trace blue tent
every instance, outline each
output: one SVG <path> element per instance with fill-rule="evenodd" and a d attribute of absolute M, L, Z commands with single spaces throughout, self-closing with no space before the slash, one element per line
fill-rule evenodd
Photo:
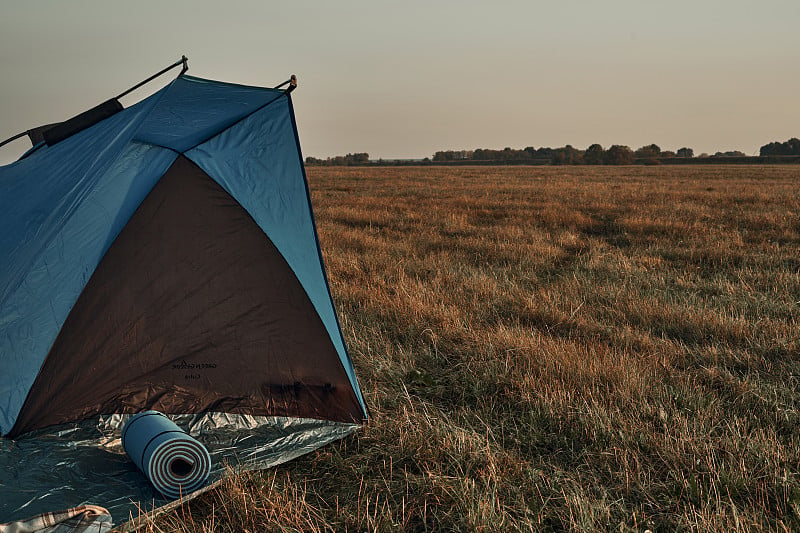
<path fill-rule="evenodd" d="M 350 425 L 364 422 L 367 412 L 333 306 L 320 251 L 289 91 L 224 83 L 181 75 L 155 94 L 124 110 L 114 101 L 98 107 L 102 116 L 83 116 L 45 129 L 41 141 L 18 161 L 0 168 L 0 407 L 0 434 L 14 438 L 54 426 L 153 409 L 172 415 L 245 417 L 314 420 Z"/>

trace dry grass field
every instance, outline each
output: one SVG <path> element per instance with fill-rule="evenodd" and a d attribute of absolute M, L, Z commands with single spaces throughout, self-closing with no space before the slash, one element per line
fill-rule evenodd
<path fill-rule="evenodd" d="M 373 531 L 727 531 L 800 530 L 800 166 L 752 166 L 634 167 L 309 168 L 309 180 L 332 291 L 372 418 L 357 435 L 273 470 L 230 477 L 219 489 L 145 526 L 141 531 Z"/>

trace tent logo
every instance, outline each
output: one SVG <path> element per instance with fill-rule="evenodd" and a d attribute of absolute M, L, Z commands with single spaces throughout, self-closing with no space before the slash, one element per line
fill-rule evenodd
<path fill-rule="evenodd" d="M 173 364 L 173 369 L 178 369 L 182 370 L 191 369 L 213 369 L 217 367 L 217 363 L 187 363 L 184 359 L 179 363 Z"/>

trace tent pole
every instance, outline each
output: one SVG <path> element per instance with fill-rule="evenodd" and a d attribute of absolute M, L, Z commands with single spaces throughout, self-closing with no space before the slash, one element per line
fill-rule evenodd
<path fill-rule="evenodd" d="M 11 142 L 28 134 L 28 132 L 24 131 L 9 138 L 1 142 L 0 143 L 0 147 L 1 147 Z"/>
<path fill-rule="evenodd" d="M 290 85 L 285 89 L 285 94 L 291 93 L 297 86 L 297 80 L 296 75 L 292 74 L 289 80 L 287 80 L 280 84 L 274 87 L 274 89 L 279 89 L 288 84 Z"/>
<path fill-rule="evenodd" d="M 117 96 L 115 97 L 116 101 L 125 96 L 161 75 L 178 66 L 183 65 L 179 76 L 182 76 L 188 69 L 188 58 L 183 54 L 180 60 L 165 68 Z M 1 142 L 0 143 L 0 147 L 1 147 L 15 140 L 28 134 L 30 131 L 24 131 L 9 138 Z"/>
<path fill-rule="evenodd" d="M 134 86 L 114 98 L 118 100 L 123 97 L 158 77 L 172 69 L 182 64 L 182 69 L 179 76 L 182 76 L 188 69 L 188 59 L 184 54 L 181 59 Z"/>

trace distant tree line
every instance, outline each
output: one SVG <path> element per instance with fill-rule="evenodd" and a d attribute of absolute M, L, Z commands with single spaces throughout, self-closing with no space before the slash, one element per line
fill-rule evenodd
<path fill-rule="evenodd" d="M 772 142 L 760 148 L 760 156 L 787 156 L 800 155 L 800 139 L 796 138 L 792 138 L 783 143 L 777 142 Z"/>
<path fill-rule="evenodd" d="M 361 153 L 349 153 L 344 156 L 340 156 L 330 157 L 326 159 L 320 159 L 309 156 L 305 158 L 305 164 L 309 166 L 352 166 L 369 164 L 369 154 L 365 152 Z"/>
<path fill-rule="evenodd" d="M 664 151 L 656 144 L 644 146 L 635 151 L 625 145 L 613 145 L 606 149 L 599 144 L 593 144 L 584 150 L 577 149 L 570 145 L 559 148 L 552 148 L 544 147 L 540 148 L 528 147 L 520 150 L 506 147 L 502 150 L 481 149 L 454 151 L 440 151 L 435 153 L 432 162 L 473 161 L 494 161 L 502 163 L 536 162 L 557 165 L 623 165 L 638 162 L 646 163 L 651 162 L 655 164 L 662 158 L 690 158 L 694 156 L 693 149 L 685 147 L 680 149 L 676 152 Z"/>
<path fill-rule="evenodd" d="M 727 162 L 751 162 L 758 158 L 747 158 L 746 154 L 740 151 L 719 151 L 711 155 L 704 153 L 695 158 L 693 148 L 683 147 L 676 151 L 662 150 L 657 144 L 650 144 L 634 150 L 624 145 L 612 145 L 606 149 L 601 144 L 593 144 L 584 150 L 577 149 L 570 145 L 559 148 L 542 147 L 538 149 L 530 146 L 523 149 L 514 149 L 507 147 L 501 150 L 481 148 L 470 150 L 456 150 L 438 151 L 430 158 L 414 161 L 423 164 L 460 164 L 483 163 L 512 164 L 589 165 L 659 164 L 666 161 L 689 163 L 689 158 L 701 163 L 716 158 L 729 158 Z M 364 152 L 320 159 L 308 156 L 305 161 L 309 166 L 354 166 L 371 164 L 368 153 Z M 788 156 L 800 156 L 800 139 L 792 138 L 784 142 L 772 142 L 760 148 L 760 157 Z M 402 161 L 389 161 L 379 160 L 377 164 L 402 164 Z"/>

